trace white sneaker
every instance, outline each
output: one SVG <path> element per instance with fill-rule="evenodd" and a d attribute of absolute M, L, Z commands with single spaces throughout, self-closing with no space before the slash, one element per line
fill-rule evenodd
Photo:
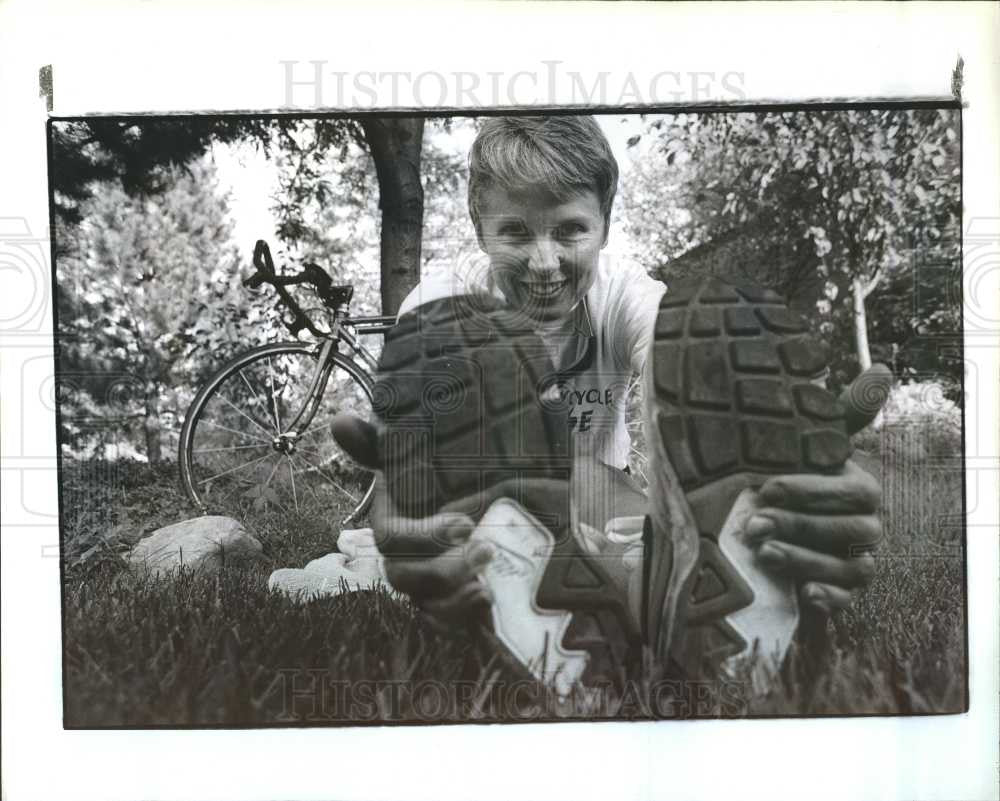
<path fill-rule="evenodd" d="M 376 546 L 372 528 L 341 531 L 336 544 L 340 552 L 331 553 L 310 562 L 302 569 L 287 568 L 274 571 L 268 579 L 268 589 L 283 591 L 301 601 L 381 586 L 390 589 L 385 573 L 383 559 Z"/>

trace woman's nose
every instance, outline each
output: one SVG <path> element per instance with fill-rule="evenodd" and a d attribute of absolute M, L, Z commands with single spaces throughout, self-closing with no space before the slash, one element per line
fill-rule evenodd
<path fill-rule="evenodd" d="M 529 268 L 532 272 L 543 273 L 559 272 L 561 260 L 558 244 L 549 240 L 541 240 L 534 243 L 529 258 Z"/>

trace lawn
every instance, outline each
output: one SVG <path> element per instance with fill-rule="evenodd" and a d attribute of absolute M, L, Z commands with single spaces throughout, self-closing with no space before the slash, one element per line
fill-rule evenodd
<path fill-rule="evenodd" d="M 195 514 L 179 490 L 174 465 L 65 461 L 62 468 L 64 569 L 65 724 L 70 727 L 212 725 L 237 726 L 558 718 L 579 715 L 598 718 L 674 715 L 902 714 L 959 712 L 965 708 L 966 676 L 961 462 L 940 457 L 944 447 L 917 429 L 890 430 L 858 441 L 861 465 L 883 476 L 885 536 L 878 549 L 878 576 L 852 609 L 831 619 L 821 665 L 806 679 L 794 664 L 769 686 L 750 691 L 741 681 L 708 686 L 662 682 L 653 667 L 624 693 L 585 697 L 569 708 L 546 697 L 473 643 L 467 632 L 439 632 L 409 604 L 379 588 L 298 604 L 265 586 L 272 569 L 298 566 L 333 550 L 340 510 L 292 516 L 270 513 L 254 518 L 252 529 L 264 546 L 264 558 L 252 566 L 229 566 L 213 576 L 184 571 L 162 581 L 128 570 L 124 558 L 130 544 L 145 533 Z"/>

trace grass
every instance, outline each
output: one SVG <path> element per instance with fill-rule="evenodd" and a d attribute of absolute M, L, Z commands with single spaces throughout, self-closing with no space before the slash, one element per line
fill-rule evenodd
<path fill-rule="evenodd" d="M 919 432 L 890 431 L 882 437 L 860 440 L 859 461 L 882 477 L 887 502 L 877 577 L 851 610 L 833 617 L 819 667 L 806 675 L 796 660 L 768 687 L 750 693 L 742 682 L 708 686 L 662 682 L 651 665 L 639 683 L 567 708 L 543 696 L 483 650 L 464 632 L 443 632 L 430 625 L 412 606 L 379 588 L 299 604 L 266 588 L 267 576 L 277 567 L 299 566 L 333 549 L 340 509 L 289 516 L 269 512 L 246 522 L 264 546 L 264 557 L 254 565 L 230 566 L 213 576 L 185 570 L 161 581 L 126 568 L 126 548 L 147 532 L 195 514 L 179 491 L 173 466 L 65 462 L 62 475 L 65 563 L 64 577 L 65 722 L 68 727 L 208 725 L 239 726 L 557 718 L 569 715 L 636 717 L 683 715 L 897 714 L 957 712 L 965 708 L 965 629 L 962 531 L 954 510 L 961 510 L 961 464 L 942 463 Z"/>

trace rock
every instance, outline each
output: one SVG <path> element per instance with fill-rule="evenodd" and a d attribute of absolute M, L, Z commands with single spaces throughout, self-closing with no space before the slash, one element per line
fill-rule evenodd
<path fill-rule="evenodd" d="M 239 522 L 231 518 L 222 516 L 202 516 L 161 528 L 139 541 L 133 549 L 129 557 L 130 566 L 139 569 L 148 569 L 157 577 L 181 566 L 214 572 L 225 564 L 249 561 L 262 556 L 262 544 L 247 532 Z"/>

